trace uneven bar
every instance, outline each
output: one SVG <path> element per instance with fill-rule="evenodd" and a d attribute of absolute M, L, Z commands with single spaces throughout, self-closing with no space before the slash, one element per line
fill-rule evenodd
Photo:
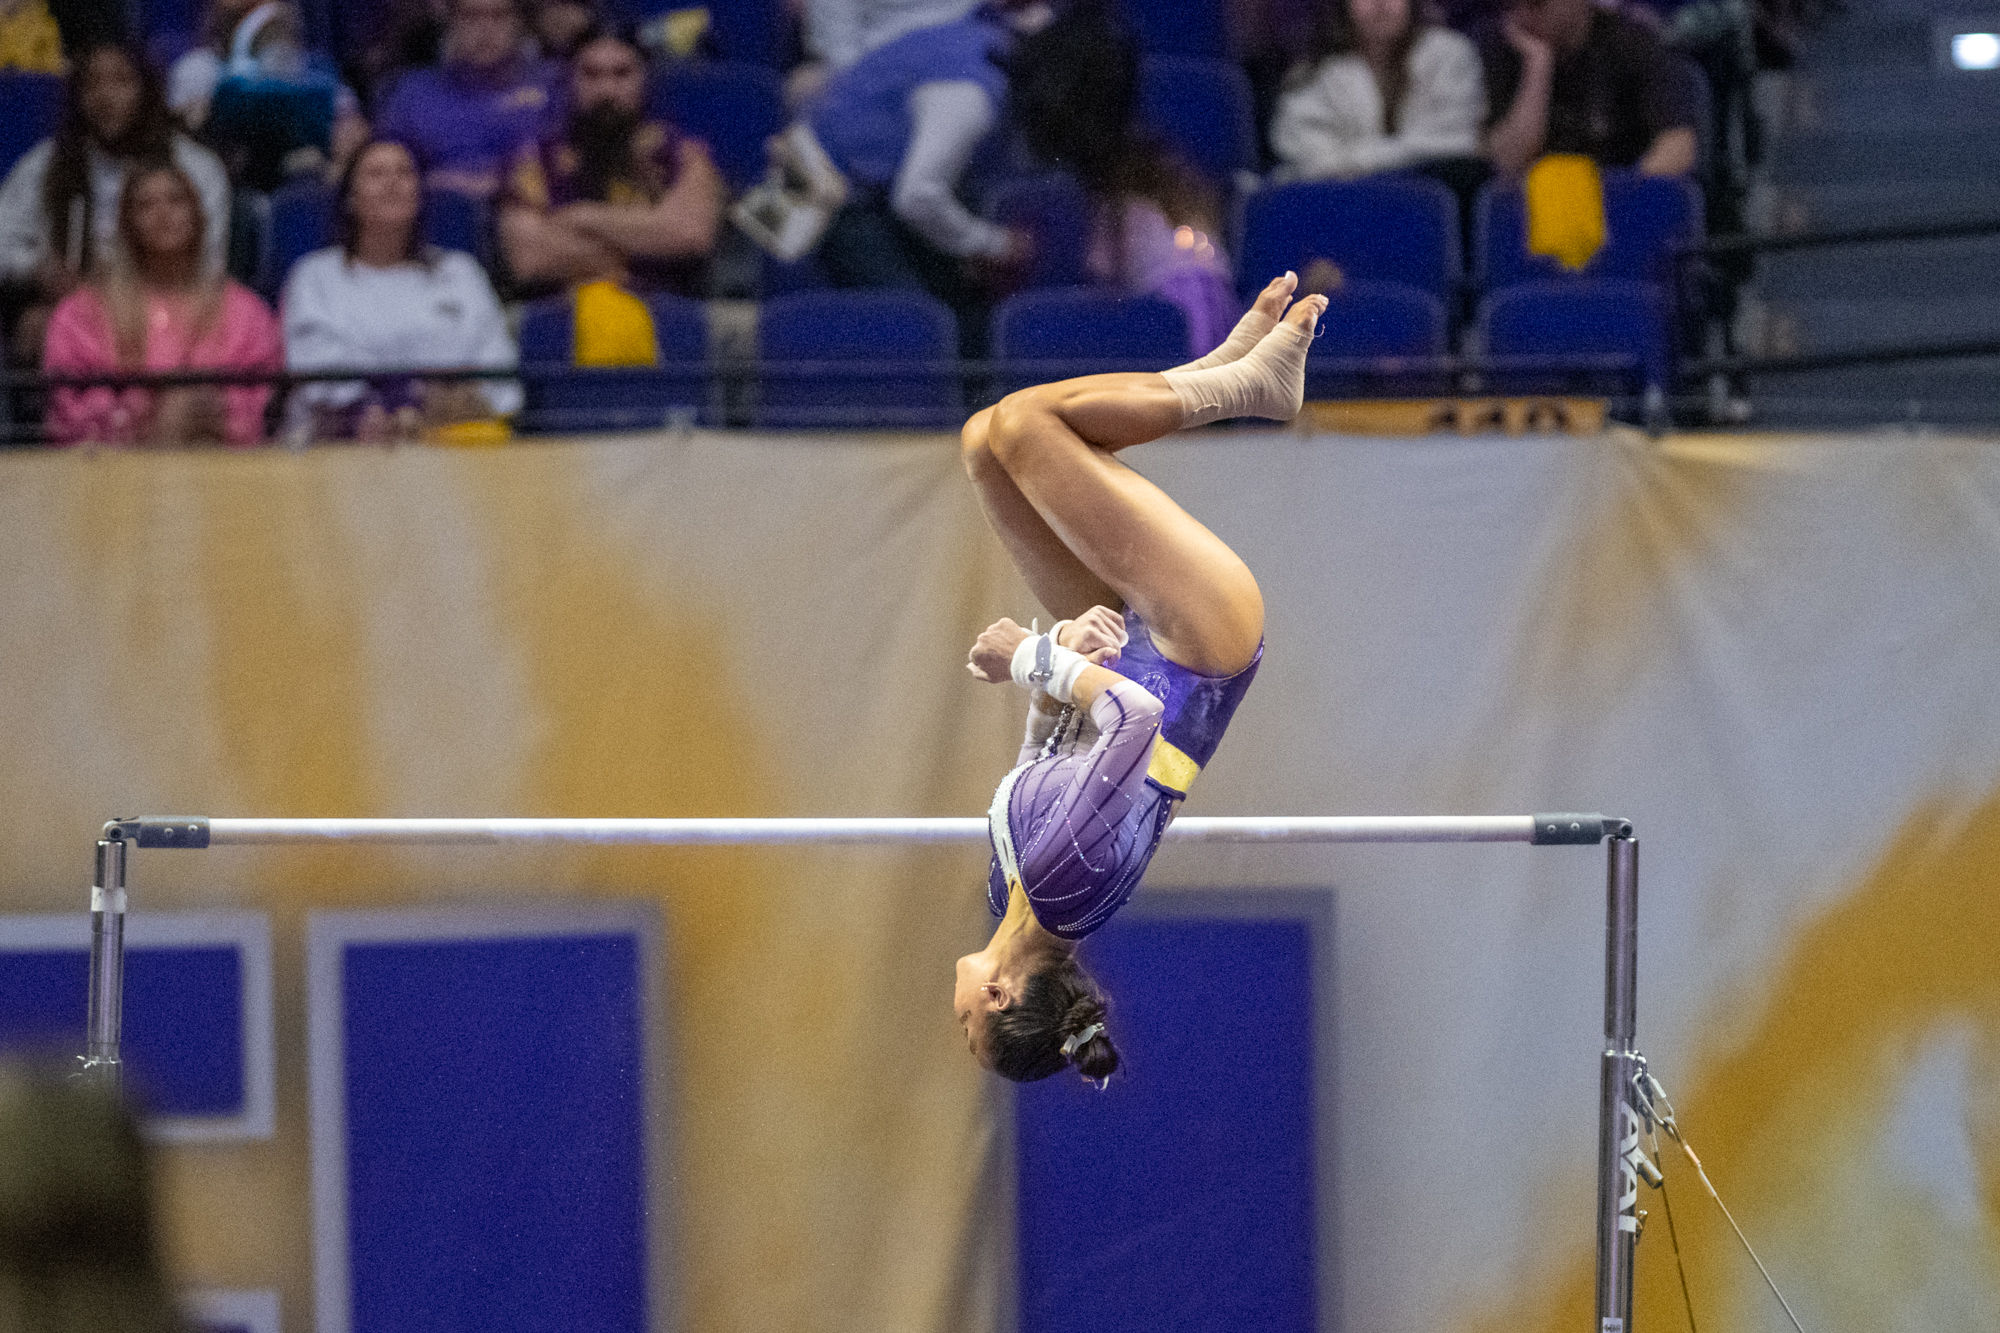
<path fill-rule="evenodd" d="M 672 845 L 759 844 L 981 843 L 987 839 L 987 821 L 981 817 L 893 818 L 532 819 L 500 818 L 323 819 L 155 817 L 114 821 L 112 826 L 144 847 L 174 848 L 339 841 L 449 845 L 542 842 Z M 1270 843 L 1538 842 L 1538 821 L 1600 817 L 1518 815 L 1514 816 L 1256 817 L 1187 817 L 1175 821 L 1164 834 L 1168 842 Z"/>

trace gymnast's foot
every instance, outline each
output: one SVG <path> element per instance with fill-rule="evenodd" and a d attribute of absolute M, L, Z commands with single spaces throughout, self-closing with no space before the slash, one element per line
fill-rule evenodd
<path fill-rule="evenodd" d="M 1163 372 L 1183 408 L 1183 428 L 1241 416 L 1290 421 L 1302 408 L 1305 363 L 1318 319 L 1328 306 L 1326 297 L 1314 294 L 1298 301 L 1278 324 L 1247 353 L 1233 363 L 1196 370 Z"/>
<path fill-rule="evenodd" d="M 1259 295 L 1250 310 L 1244 314 L 1227 339 L 1213 351 L 1197 360 L 1175 368 L 1173 373 L 1207 369 L 1235 362 L 1251 351 L 1275 326 L 1284 312 L 1298 281 L 1295 273 L 1288 271 L 1271 281 Z"/>

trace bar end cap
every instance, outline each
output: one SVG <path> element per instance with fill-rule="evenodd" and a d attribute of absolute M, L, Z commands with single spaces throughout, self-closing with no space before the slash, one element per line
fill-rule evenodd
<path fill-rule="evenodd" d="M 1627 819 L 1592 813 L 1547 813 L 1533 815 L 1532 845 L 1595 845 L 1607 838 L 1629 838 L 1633 836 L 1633 824 Z"/>
<path fill-rule="evenodd" d="M 210 846 L 210 826 L 208 817 L 186 816 L 120 818 L 107 824 L 104 835 L 106 839 L 123 839 L 135 841 L 140 849 L 203 849 Z"/>

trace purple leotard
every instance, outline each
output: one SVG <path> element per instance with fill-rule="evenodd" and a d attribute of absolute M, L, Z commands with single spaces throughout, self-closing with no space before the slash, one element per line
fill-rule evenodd
<path fill-rule="evenodd" d="M 1162 658 L 1140 616 L 1128 610 L 1124 615 L 1130 638 L 1114 670 L 1124 678 L 1100 695 L 1089 711 L 1098 738 L 1086 749 L 1078 737 L 1060 741 L 1051 755 L 1034 736 L 1025 746 L 1006 801 L 1007 828 L 1024 888 L 1039 924 L 1062 939 L 1080 939 L 1098 928 L 1132 895 L 1193 775 L 1208 761 L 1262 661 L 1262 644 L 1251 664 L 1230 677 L 1205 677 Z M 996 916 L 1004 914 L 1010 888 L 997 850 L 989 872 L 989 906 Z"/>

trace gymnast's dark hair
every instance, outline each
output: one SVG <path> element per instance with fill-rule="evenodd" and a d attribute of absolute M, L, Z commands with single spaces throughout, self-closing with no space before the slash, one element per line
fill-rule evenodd
<path fill-rule="evenodd" d="M 988 1046 L 995 1071 L 1014 1082 L 1029 1082 L 1047 1078 L 1072 1064 L 1086 1080 L 1104 1080 L 1120 1066 L 1120 1056 L 1103 1026 L 1068 1057 L 1061 1048 L 1074 1036 L 1106 1021 L 1106 998 L 1072 955 L 1065 957 L 1028 978 L 1017 1001 L 1006 1009 L 993 1012 L 988 1016 Z"/>

